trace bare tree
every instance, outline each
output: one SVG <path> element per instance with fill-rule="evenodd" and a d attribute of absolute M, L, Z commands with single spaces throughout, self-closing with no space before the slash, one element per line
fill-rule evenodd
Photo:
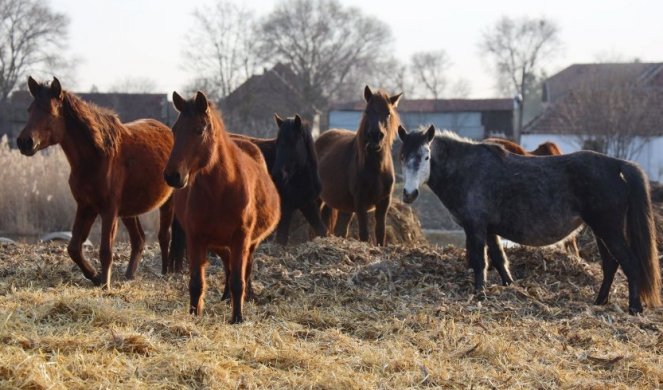
<path fill-rule="evenodd" d="M 68 19 L 65 15 L 52 11 L 43 0 L 0 0 L 0 101 L 6 100 L 9 95 L 27 76 L 29 72 L 39 71 L 41 67 L 53 68 L 62 57 L 61 51 L 64 49 L 67 38 Z"/>
<path fill-rule="evenodd" d="M 423 95 L 427 95 L 435 99 L 441 98 L 448 88 L 448 82 L 446 74 L 451 65 L 451 61 L 444 50 L 437 51 L 417 52 L 412 55 L 410 61 L 410 68 L 412 76 L 414 80 L 415 88 L 423 90 Z"/>
<path fill-rule="evenodd" d="M 594 83 L 589 80 L 573 89 L 569 94 L 557 102 L 552 113 L 553 125 L 561 132 L 575 135 L 578 146 L 584 149 L 590 149 L 624 159 L 635 159 L 651 138 L 661 134 L 661 123 L 663 123 L 663 114 L 660 108 L 663 101 L 663 90 L 644 86 L 630 80 L 621 79 L 616 74 L 609 83 Z"/>
<path fill-rule="evenodd" d="M 217 98 L 222 98 L 227 96 L 240 84 L 250 77 L 256 69 L 256 63 L 252 48 L 254 41 L 253 31 L 254 25 L 253 12 L 247 8 L 234 2 L 225 0 L 218 0 L 212 7 L 196 9 L 193 14 L 195 21 L 186 38 L 186 46 L 184 50 L 185 62 L 183 66 L 197 75 L 188 87 L 205 86 L 208 93 Z"/>
<path fill-rule="evenodd" d="M 533 18 L 513 19 L 503 16 L 493 27 L 484 32 L 479 47 L 481 51 L 487 53 L 492 59 L 498 78 L 498 88 L 507 95 L 520 94 L 522 107 L 519 111 L 519 119 L 514 136 L 518 141 L 523 124 L 523 114 L 529 101 L 528 86 L 535 82 L 541 70 L 541 63 L 551 56 L 560 47 L 559 36 L 559 30 L 556 24 L 545 18 Z"/>
<path fill-rule="evenodd" d="M 258 29 L 257 44 L 261 59 L 272 64 L 280 62 L 288 65 L 297 76 L 300 84 L 292 87 L 309 106 L 301 113 L 308 115 L 317 110 L 324 110 L 330 99 L 349 98 L 340 94 L 348 89 L 343 86 L 351 76 L 353 80 L 370 79 L 370 75 L 361 76 L 357 73 L 362 70 L 372 70 L 391 58 L 390 47 L 392 36 L 390 28 L 384 23 L 373 17 L 364 15 L 359 9 L 352 7 L 345 7 L 337 0 L 282 0 L 275 8 L 261 23 Z M 351 97 L 355 98 L 360 92 L 354 92 Z"/>
<path fill-rule="evenodd" d="M 156 82 L 152 79 L 144 77 L 125 77 L 113 83 L 108 90 L 109 92 L 124 93 L 154 93 L 158 91 Z"/>

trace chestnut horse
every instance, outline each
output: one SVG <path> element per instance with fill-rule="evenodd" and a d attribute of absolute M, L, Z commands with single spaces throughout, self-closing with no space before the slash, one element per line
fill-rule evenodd
<path fill-rule="evenodd" d="M 510 152 L 521 155 L 528 156 L 551 156 L 562 155 L 561 149 L 554 142 L 545 142 L 541 144 L 534 150 L 529 152 L 516 143 L 506 139 L 494 137 L 490 137 L 483 140 L 482 142 L 492 143 L 500 145 Z M 580 257 L 580 253 L 578 248 L 576 235 L 574 234 L 564 240 L 563 244 L 567 253 L 575 256 Z"/>
<path fill-rule="evenodd" d="M 96 284 L 110 288 L 112 257 L 112 248 L 117 227 L 117 217 L 121 218 L 130 236 L 131 246 L 130 260 L 126 272 L 126 279 L 133 279 L 143 249 L 144 235 L 138 216 L 160 206 L 160 221 L 159 240 L 162 258 L 162 272 L 166 272 L 170 234 L 169 229 L 173 214 L 171 197 L 172 189 L 163 183 L 162 173 L 174 140 L 169 128 L 156 120 L 148 119 L 122 124 L 115 113 L 83 101 L 72 93 L 62 90 L 60 82 L 55 77 L 50 85 L 40 84 L 29 76 L 28 83 L 30 92 L 34 98 L 28 109 L 29 114 L 27 124 L 18 137 L 17 144 L 22 154 L 30 156 L 51 145 L 60 144 L 71 166 L 69 185 L 77 205 L 71 240 L 68 246 L 68 254 L 80 268 L 85 276 Z M 102 267 L 101 273 L 97 272 L 83 255 L 82 247 L 98 214 L 101 216 L 102 228 L 99 256 Z"/>
<path fill-rule="evenodd" d="M 229 256 L 222 256 L 229 276 L 228 281 L 232 304 L 231 323 L 243 322 L 242 309 L 250 279 L 254 252 L 259 243 L 273 231 L 280 217 L 280 204 L 277 191 L 268 173 L 259 149 L 246 141 L 241 147 L 231 140 L 219 113 L 200 90 L 194 99 L 186 101 L 177 93 L 173 92 L 173 103 L 180 113 L 173 127 L 175 143 L 164 172 L 164 178 L 168 184 L 181 190 L 175 192 L 175 213 L 184 230 L 190 269 L 190 314 L 201 315 L 204 310 L 205 274 L 208 249 L 220 253 L 228 250 Z"/>
<path fill-rule="evenodd" d="M 402 94 L 390 96 L 381 90 L 373 93 L 367 85 L 364 90 L 366 106 L 357 131 L 333 129 L 325 132 L 316 140 L 315 145 L 319 160 L 319 170 L 322 186 L 321 198 L 325 205 L 323 211 L 323 220 L 332 231 L 331 208 L 343 215 L 343 235 L 347 234 L 347 224 L 354 213 L 358 214 L 359 236 L 362 241 L 369 241 L 368 220 L 368 212 L 375 209 L 375 236 L 378 245 L 385 245 L 386 216 L 391 202 L 391 195 L 395 178 L 391 149 L 400 122 L 396 109 Z"/>

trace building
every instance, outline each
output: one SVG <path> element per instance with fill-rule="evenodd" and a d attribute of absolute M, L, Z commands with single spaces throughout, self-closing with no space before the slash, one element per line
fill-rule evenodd
<path fill-rule="evenodd" d="M 525 126 L 521 140 L 522 145 L 527 149 L 534 149 L 540 142 L 551 141 L 557 143 L 565 153 L 585 149 L 592 149 L 633 160 L 643 167 L 651 180 L 663 181 L 663 95 L 663 63 L 637 63 L 573 64 L 549 78 L 543 84 L 542 98 L 543 112 Z"/>
<path fill-rule="evenodd" d="M 170 126 L 174 123 L 177 115 L 168 99 L 166 94 L 147 93 L 75 93 L 86 102 L 91 102 L 99 106 L 111 109 L 116 112 L 123 123 L 143 118 L 150 118 L 158 120 Z M 27 121 L 27 108 L 31 103 L 33 99 L 28 91 L 15 91 L 4 104 L 0 104 L 0 135 L 7 135 L 11 145 Z"/>
<path fill-rule="evenodd" d="M 514 103 L 512 99 L 416 99 L 410 100 L 402 99 L 397 108 L 402 124 L 409 130 L 433 124 L 436 128 L 452 130 L 462 136 L 479 140 L 494 135 L 509 137 L 513 134 L 514 114 Z M 366 103 L 362 101 L 333 104 L 329 112 L 329 128 L 340 128 L 353 130 L 357 128 Z"/>

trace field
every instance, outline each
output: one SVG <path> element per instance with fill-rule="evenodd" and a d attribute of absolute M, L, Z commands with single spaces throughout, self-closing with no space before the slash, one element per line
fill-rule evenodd
<path fill-rule="evenodd" d="M 125 244 L 118 244 L 113 289 L 109 292 L 90 286 L 68 257 L 63 243 L 0 246 L 0 388 L 67 389 L 86 388 L 411 388 L 415 387 L 492 388 L 655 388 L 663 386 L 663 309 L 647 310 L 643 317 L 626 315 L 627 297 L 625 279 L 618 273 L 610 304 L 600 308 L 591 304 L 600 281 L 600 265 L 576 259 L 554 250 L 509 249 L 516 285 L 502 288 L 494 271 L 490 273 L 489 298 L 481 303 L 471 297 L 471 274 L 466 268 L 463 250 L 453 248 L 392 246 L 378 249 L 355 241 L 327 238 L 283 249 L 271 244 L 262 245 L 256 257 L 255 285 L 259 298 L 246 306 L 247 323 L 237 326 L 228 325 L 230 306 L 220 300 L 223 278 L 220 265 L 213 261 L 208 270 L 210 284 L 205 315 L 195 319 L 188 315 L 187 275 L 161 277 L 158 246 L 149 245 L 135 281 L 122 280 L 129 251 Z"/>

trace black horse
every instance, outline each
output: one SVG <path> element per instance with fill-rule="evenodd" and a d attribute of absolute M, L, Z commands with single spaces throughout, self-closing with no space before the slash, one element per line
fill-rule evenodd
<path fill-rule="evenodd" d="M 633 163 L 588 151 L 548 157 L 530 158 L 509 153 L 500 145 L 472 142 L 447 131 L 437 135 L 432 125 L 427 131 L 408 134 L 405 128 L 399 127 L 399 135 L 403 143 L 400 155 L 405 180 L 403 200 L 410 203 L 416 199 L 419 186 L 426 182 L 465 231 L 468 257 L 475 274 L 475 288 L 479 297 L 485 296 L 486 268 L 485 247 L 505 286 L 513 282 L 507 260 L 499 241 L 498 235 L 523 245 L 546 246 L 562 240 L 584 222 L 593 230 L 602 259 L 603 279 L 595 304 L 607 304 L 615 272 L 620 264 L 628 280 L 629 296 L 629 312 L 633 314 L 642 312 L 641 298 L 649 307 L 660 306 L 660 273 L 648 180 L 642 170 Z"/>
<path fill-rule="evenodd" d="M 310 126 L 307 121 L 303 121 L 299 115 L 284 119 L 275 113 L 275 120 L 279 130 L 276 138 L 269 139 L 257 138 L 236 134 L 231 134 L 231 139 L 238 139 L 251 141 L 260 149 L 265 159 L 267 167 L 280 195 L 281 203 L 281 217 L 276 232 L 276 241 L 285 246 L 288 241 L 290 222 L 294 212 L 300 210 L 317 235 L 322 236 L 327 236 L 327 228 L 321 219 L 319 206 L 317 202 L 321 191 L 321 185 L 317 167 L 317 159 Z M 184 233 L 179 223 L 175 220 L 172 225 L 171 258 L 170 262 L 175 270 L 181 270 L 181 264 L 184 256 L 185 240 Z"/>

